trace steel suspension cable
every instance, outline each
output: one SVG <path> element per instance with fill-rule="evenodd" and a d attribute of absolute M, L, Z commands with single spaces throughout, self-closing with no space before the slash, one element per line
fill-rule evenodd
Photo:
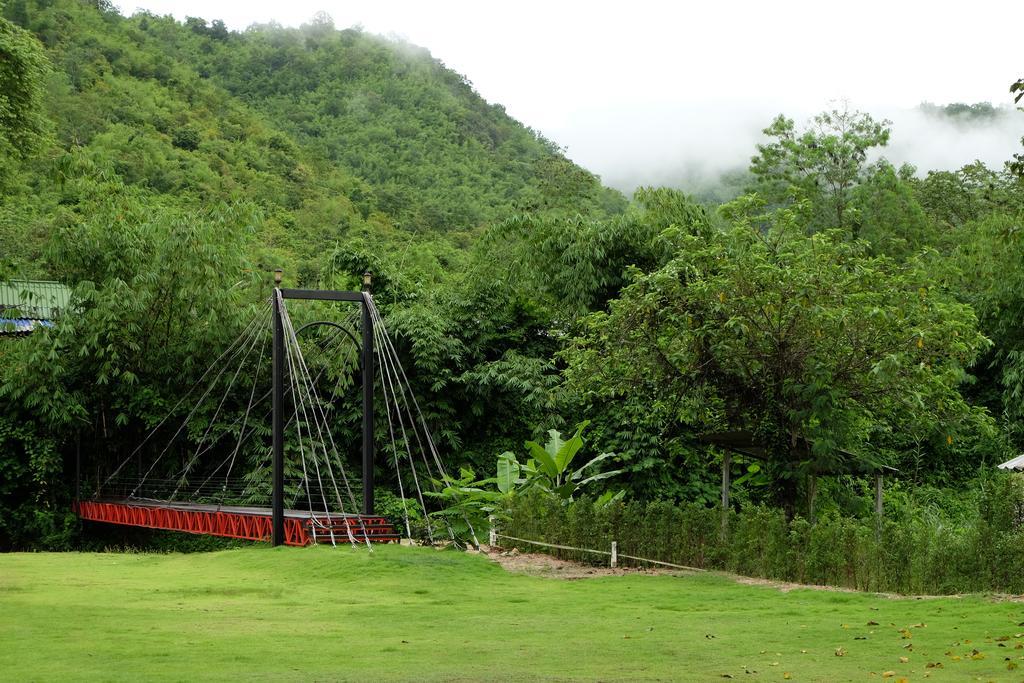
<path fill-rule="evenodd" d="M 400 391 L 401 398 L 410 421 L 410 425 L 420 450 L 429 478 L 433 484 L 434 480 L 427 454 L 427 449 L 424 448 L 415 419 L 412 414 L 408 397 L 405 392 L 408 388 L 408 394 L 415 402 L 415 397 L 395 352 L 391 354 L 386 352 L 389 347 L 393 350 L 382 319 L 370 297 L 371 314 L 376 320 L 375 329 L 379 327 L 383 360 Z M 434 448 L 430 431 L 420 411 L 420 420 L 425 439 L 430 444 L 438 467 L 439 476 L 443 481 L 448 478 Z M 402 425 L 400 406 L 397 393 L 392 385 L 392 394 L 395 398 L 396 412 Z M 442 518 L 452 540 L 456 540 L 454 531 L 446 517 Z M 410 458 L 410 465 L 413 471 L 417 487 L 419 486 L 418 476 L 416 476 L 415 465 Z M 463 515 L 464 520 L 476 540 L 475 533 L 469 520 Z M 404 386 L 399 375 L 399 369 L 405 381 Z M 424 515 L 428 517 L 425 504 L 421 502 L 424 506 Z M 433 492 L 438 493 L 436 484 Z"/>
<path fill-rule="evenodd" d="M 298 344 L 298 340 L 288 312 L 282 301 L 281 312 L 283 324 L 289 336 L 295 345 L 300 376 L 304 377 L 308 400 L 314 416 L 324 453 L 324 461 L 333 486 L 339 505 L 344 511 L 344 505 L 341 499 L 327 449 L 327 441 L 330 440 L 331 452 L 335 454 L 345 487 L 352 503 L 354 509 L 358 509 L 346 472 L 338 457 L 338 451 L 324 413 L 322 409 L 322 405 Z M 361 516 L 357 516 L 367 547 L 372 551 L 365 523 Z M 351 530 L 351 525 L 345 524 L 351 543 L 356 542 Z M 322 438 L 326 431 L 327 439 Z M 321 420 L 324 426 L 321 431 Z"/>
<path fill-rule="evenodd" d="M 412 539 L 407 500 L 405 494 L 399 463 L 395 434 L 391 416 L 391 407 L 389 403 L 386 389 L 384 389 L 385 383 L 385 374 L 382 364 L 377 364 L 380 371 L 381 384 L 384 395 L 389 434 L 392 446 L 394 467 L 400 495 L 402 502 L 404 524 L 406 528 L 407 538 Z M 433 541 L 429 523 L 428 525 L 428 535 Z M 408 457 L 408 447 L 406 446 L 405 450 Z M 418 495 L 422 498 L 421 490 Z"/>
<path fill-rule="evenodd" d="M 225 364 L 211 382 L 204 393 L 199 399 L 167 444 L 142 477 L 140 481 L 140 486 L 168 451 L 171 445 L 177 437 L 184 429 L 195 414 L 202 403 L 212 390 L 228 367 L 227 362 Z M 255 323 L 259 321 L 259 315 L 252 322 L 247 329 L 248 336 L 243 344 L 236 347 L 231 357 L 233 359 L 255 333 L 256 328 Z M 135 489 L 129 496 L 130 498 L 134 495 Z M 115 471 L 116 474 L 121 468 Z"/>
<path fill-rule="evenodd" d="M 401 488 L 401 472 L 398 462 L 397 448 L 391 414 L 393 404 L 395 413 L 398 421 L 407 457 L 412 474 L 417 494 L 424 515 L 429 541 L 434 542 L 433 530 L 416 470 L 416 466 L 409 454 L 410 443 L 395 392 L 389 365 L 386 361 L 378 363 L 381 372 L 383 392 L 387 409 L 387 416 L 394 455 L 396 474 Z M 405 510 L 405 517 L 407 532 L 411 538 L 407 510 Z M 374 333 L 378 340 L 381 333 L 378 327 L 374 325 Z M 389 401 L 388 389 L 390 388 L 393 402 Z M 416 426 L 412 424 L 413 430 Z"/>
<path fill-rule="evenodd" d="M 409 387 L 409 396 L 422 425 L 425 437 L 430 448 L 431 454 L 439 471 L 443 476 L 447 476 L 443 465 L 427 424 L 407 376 L 395 350 L 392 344 L 382 317 L 374 304 L 371 296 L 364 294 L 367 300 L 367 304 L 370 308 L 371 314 L 375 320 L 375 325 L 379 325 L 382 329 L 386 348 L 390 354 L 395 367 L 400 371 L 405 387 Z M 405 396 L 405 392 L 403 387 L 403 399 Z"/>
<path fill-rule="evenodd" d="M 401 362 L 388 334 L 383 319 L 375 305 L 371 295 L 364 293 L 364 297 L 376 324 L 382 328 L 383 332 L 384 347 L 389 352 L 384 354 L 384 358 L 390 356 L 392 364 L 401 374 L 404 384 L 399 381 L 399 386 L 402 391 L 402 396 L 408 411 L 408 400 L 411 399 L 423 429 L 424 434 L 439 473 L 443 480 L 450 480 L 446 472 L 426 421 Z M 477 547 L 480 545 L 474 528 L 467 516 L 463 514 L 463 518 Z M 446 524 L 453 539 L 455 540 L 453 531 L 446 519 Z M 406 395 L 406 388 L 408 388 L 408 399 Z"/>
<path fill-rule="evenodd" d="M 254 335 L 251 343 L 244 353 L 221 398 L 196 448 L 196 452 L 183 469 L 178 486 L 172 494 L 172 499 L 176 496 L 195 463 L 203 451 L 201 449 L 203 444 L 216 423 L 222 409 L 250 354 L 255 347 L 259 339 L 259 335 Z M 219 437 L 214 441 L 219 441 L 221 437 Z"/>
<path fill-rule="evenodd" d="M 252 408 L 263 362 L 266 346 L 266 338 L 265 336 L 258 356 L 257 367 L 253 379 L 253 383 L 249 399 L 239 432 L 235 447 L 232 452 L 229 465 L 225 475 L 222 492 L 219 503 L 223 505 L 224 495 L 226 493 L 228 481 L 234 466 L 236 458 L 241 448 L 246 425 Z M 202 484 L 204 485 L 210 481 L 223 465 L 217 467 Z"/>
<path fill-rule="evenodd" d="M 101 489 L 110 479 L 119 474 L 125 466 L 149 441 L 153 436 L 170 418 L 175 412 L 202 383 L 210 373 L 228 354 L 232 353 L 238 343 L 249 334 L 250 330 L 260 320 L 260 314 L 258 313 L 243 329 L 235 339 L 221 354 L 216 360 L 208 366 L 199 379 L 195 381 L 183 397 L 179 399 L 166 415 L 152 428 L 138 445 L 108 477 L 100 486 Z M 179 429 L 175 436 L 181 431 Z"/>
<path fill-rule="evenodd" d="M 310 489 L 302 436 L 302 424 L 298 415 L 300 408 L 308 425 L 308 421 L 301 395 L 298 391 L 296 376 L 291 350 L 291 338 L 285 334 L 285 358 L 288 369 L 289 383 L 292 387 L 293 405 L 293 411 L 295 415 L 295 422 L 298 438 L 303 475 L 301 487 L 305 488 L 311 519 L 314 514 L 314 507 L 312 501 L 312 493 Z M 320 482 L 321 496 L 324 502 L 325 512 L 328 512 L 326 501 L 323 497 L 322 488 L 322 482 Z M 311 529 L 316 541 L 316 534 L 315 525 L 311 525 Z M 331 537 L 332 546 L 336 545 L 334 537 L 332 532 Z M 315 458 L 311 445 L 311 457 Z M 280 315 L 284 315 L 282 306 Z M 312 440 L 310 435 L 311 444 Z"/>
<path fill-rule="evenodd" d="M 318 356 L 326 354 L 331 346 L 338 347 L 347 337 L 345 333 L 341 331 L 335 331 L 334 335 L 329 339 L 327 345 L 321 347 Z M 271 396 L 273 390 L 267 390 L 254 402 L 253 407 L 262 403 Z M 240 438 L 244 441 L 249 439 L 259 428 L 254 426 Z M 271 416 L 273 410 L 269 410 L 264 413 L 260 423 L 266 423 Z M 327 368 L 325 367 L 320 369 L 314 381 L 319 381 L 323 374 L 327 372 Z M 284 426 L 286 430 L 290 427 L 294 418 L 290 416 Z M 290 385 L 286 387 L 285 396 L 290 396 L 292 392 L 292 387 Z M 232 423 L 232 427 L 240 422 L 241 417 Z M 351 315 L 347 322 L 352 323 Z M 208 452 L 212 446 L 207 448 Z"/>

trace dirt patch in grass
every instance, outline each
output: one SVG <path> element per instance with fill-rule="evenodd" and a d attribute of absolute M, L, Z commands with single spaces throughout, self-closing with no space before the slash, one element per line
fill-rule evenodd
<path fill-rule="evenodd" d="M 863 592 L 852 588 L 815 584 L 805 584 L 765 579 L 731 574 L 724 572 L 720 574 L 728 577 L 743 585 L 762 586 L 774 588 L 782 592 L 787 593 L 793 590 L 814 590 L 838 592 L 856 593 Z M 907 597 L 891 594 L 890 597 Z"/>
<path fill-rule="evenodd" d="M 694 573 L 680 570 L 621 567 L 614 568 L 587 565 L 572 561 L 559 559 L 546 554 L 521 552 L 516 549 L 507 550 L 502 548 L 484 546 L 481 552 L 508 571 L 536 576 L 574 580 L 610 576 L 639 575 L 684 575 Z"/>

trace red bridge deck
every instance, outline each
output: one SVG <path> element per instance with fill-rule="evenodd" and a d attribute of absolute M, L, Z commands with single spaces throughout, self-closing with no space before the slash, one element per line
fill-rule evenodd
<path fill-rule="evenodd" d="M 95 500 L 74 502 L 73 509 L 80 518 L 93 521 L 257 541 L 269 541 L 272 533 L 272 521 L 270 508 L 224 506 L 161 501 Z M 398 542 L 399 538 L 388 521 L 383 517 L 332 513 L 328 514 L 296 510 L 285 510 L 285 545 L 302 546 L 330 541 L 332 534 L 335 542 L 346 543 L 352 538 L 359 542 Z"/>

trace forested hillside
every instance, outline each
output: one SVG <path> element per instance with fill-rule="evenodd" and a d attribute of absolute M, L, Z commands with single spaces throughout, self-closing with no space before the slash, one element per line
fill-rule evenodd
<path fill-rule="evenodd" d="M 196 19 L 180 25 L 171 19 L 140 14 L 126 19 L 101 2 L 7 2 L 4 15 L 32 33 L 44 44 L 49 65 L 44 102 L 49 134 L 37 157 L 9 179 L 0 225 L 18 271 L 46 268 L 41 259 L 44 237 L 56 225 L 89 215 L 87 204 L 114 184 L 144 193 L 154 201 L 191 209 L 223 202 L 251 211 L 261 266 L 279 264 L 312 279 L 330 265 L 329 252 L 364 240 L 400 243 L 438 238 L 447 241 L 518 211 L 622 212 L 624 199 L 566 160 L 556 147 L 481 99 L 462 77 L 448 70 L 425 51 L 353 30 L 337 31 L 323 18 L 299 30 L 257 26 L 239 35 Z"/>
<path fill-rule="evenodd" d="M 870 474 L 888 472 L 886 499 L 897 517 L 936 529 L 981 529 L 993 468 L 1024 445 L 1024 189 L 1017 164 L 995 169 L 976 163 L 954 171 L 891 165 L 885 147 L 901 133 L 890 122 L 853 109 L 826 111 L 807 123 L 781 115 L 767 122 L 748 169 L 695 199 L 674 188 L 643 188 L 628 201 L 475 91 L 422 48 L 335 26 L 322 14 L 298 29 L 262 25 L 234 33 L 216 21 L 119 14 L 107 5 L 69 0 L 10 0 L 0 22 L 0 279 L 56 278 L 73 289 L 73 313 L 26 338 L 0 338 L 0 547 L 69 547 L 83 541 L 68 507 L 74 484 L 74 452 L 82 450 L 87 480 L 97 481 L 131 455 L 141 463 L 160 454 L 155 443 L 135 452 L 144 435 L 187 415 L 182 398 L 268 299 L 271 269 L 284 268 L 286 285 L 355 289 L 364 270 L 373 270 L 375 296 L 446 464 L 463 478 L 441 497 L 462 516 L 519 504 L 525 495 L 548 495 L 564 510 L 658 501 L 708 508 L 719 504 L 722 472 L 733 480 L 728 506 L 739 515 L 777 508 L 784 530 L 802 518 L 869 519 L 873 506 Z M 174 435 L 178 463 L 161 463 L 163 477 L 212 434 L 215 452 L 238 435 L 248 394 L 197 406 L 192 431 Z M 316 360 L 328 378 L 341 459 L 358 460 L 360 410 L 350 358 Z M 549 442 L 593 451 L 593 472 L 544 469 L 522 452 L 553 427 L 576 436 Z M 241 454 L 248 483 L 265 493 L 266 444 L 252 443 Z M 981 104 L 923 107 L 929 115 L 987 121 L 997 109 Z M 756 454 L 729 459 L 706 439 L 713 434 L 745 434 Z M 240 365 L 241 382 L 257 382 L 262 365 Z M 394 472 L 381 464 L 380 486 L 397 490 Z M 391 444 L 387 422 L 377 421 L 377 441 Z M 332 309 L 311 307 L 295 315 L 334 316 Z"/>

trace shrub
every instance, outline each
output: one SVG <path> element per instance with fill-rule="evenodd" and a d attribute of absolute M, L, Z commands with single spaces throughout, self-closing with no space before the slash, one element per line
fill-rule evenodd
<path fill-rule="evenodd" d="M 529 495 L 511 499 L 501 534 L 573 547 L 607 551 L 615 540 L 620 553 L 699 568 L 725 570 L 761 578 L 848 587 L 862 590 L 916 594 L 943 594 L 985 591 L 1024 593 L 1024 477 L 999 473 L 984 475 L 962 497 L 971 502 L 958 506 L 956 519 L 936 512 L 935 507 L 905 499 L 885 518 L 844 516 L 833 510 L 813 522 L 799 516 L 787 522 L 783 511 L 760 505 L 728 513 L 724 527 L 720 511 L 697 504 L 621 502 L 601 506 L 584 497 L 568 505 L 545 496 Z M 541 547 L 541 551 L 591 564 L 606 564 L 607 556 Z M 539 546 L 510 542 L 534 551 Z"/>

